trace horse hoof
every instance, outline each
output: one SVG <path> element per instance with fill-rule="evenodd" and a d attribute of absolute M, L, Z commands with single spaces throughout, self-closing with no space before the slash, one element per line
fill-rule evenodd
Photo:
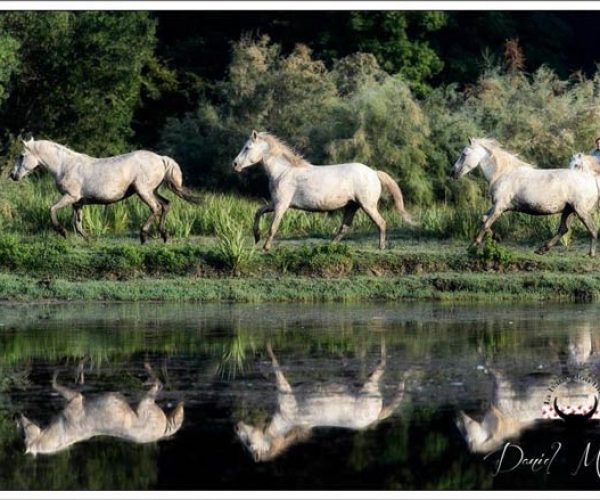
<path fill-rule="evenodd" d="M 148 236 L 148 234 L 143 232 L 143 233 L 140 234 L 140 240 L 141 244 L 145 244 L 147 240 Z"/>
<path fill-rule="evenodd" d="M 541 247 L 536 250 L 535 251 L 536 254 L 540 255 L 544 255 L 548 250 L 548 248 L 542 247 Z"/>

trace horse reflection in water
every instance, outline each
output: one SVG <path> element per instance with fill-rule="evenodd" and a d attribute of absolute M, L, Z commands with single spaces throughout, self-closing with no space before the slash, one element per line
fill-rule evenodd
<path fill-rule="evenodd" d="M 183 403 L 181 401 L 169 416 L 155 403 L 155 399 L 162 386 L 159 380 L 154 374 L 150 366 L 146 364 L 145 367 L 151 378 L 151 387 L 134 410 L 120 393 L 107 393 L 88 399 L 79 392 L 57 384 L 57 373 L 53 377 L 52 388 L 67 400 L 67 405 L 48 427 L 42 429 L 21 414 L 17 424 L 25 434 L 26 453 L 34 455 L 38 454 L 52 454 L 63 450 L 78 442 L 87 440 L 96 436 L 111 436 L 137 443 L 147 443 L 156 441 L 175 434 L 182 425 L 184 417 Z"/>
<path fill-rule="evenodd" d="M 380 387 L 380 381 L 384 374 L 386 363 L 385 343 L 381 345 L 381 361 L 358 392 L 345 385 L 333 383 L 321 384 L 301 388 L 292 388 L 282 371 L 270 344 L 267 344 L 267 351 L 271 359 L 276 378 L 278 393 L 278 409 L 265 429 L 241 422 L 236 425 L 236 433 L 243 444 L 251 453 L 255 461 L 267 461 L 275 458 L 293 444 L 308 439 L 314 427 L 338 427 L 357 430 L 373 427 L 391 415 L 402 402 L 404 395 L 404 380 L 400 382 L 390 403 L 385 406 Z"/>
<path fill-rule="evenodd" d="M 598 388 L 584 377 L 575 377 L 562 374 L 529 376 L 520 380 L 520 389 L 500 369 L 488 368 L 494 380 L 493 402 L 481 421 L 477 421 L 461 411 L 456 421 L 458 427 L 471 451 L 478 453 L 489 453 L 502 447 L 507 441 L 518 438 L 523 432 L 548 419 L 562 419 L 566 424 L 582 425 L 592 419 L 598 419 Z M 599 339 L 593 339 L 590 325 L 583 325 L 570 338 L 565 352 L 567 360 L 563 368 L 563 372 L 568 368 L 580 368 L 584 365 L 589 364 Z"/>

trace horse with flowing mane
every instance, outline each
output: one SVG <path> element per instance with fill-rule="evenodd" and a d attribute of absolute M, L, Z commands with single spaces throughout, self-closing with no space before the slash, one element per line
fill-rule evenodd
<path fill-rule="evenodd" d="M 600 193 L 599 188 L 592 173 L 586 170 L 568 169 L 540 169 L 523 161 L 514 154 L 507 151 L 494 139 L 480 138 L 470 140 L 453 167 L 451 174 L 453 178 L 458 179 L 479 166 L 490 186 L 490 192 L 493 205 L 482 218 L 482 226 L 474 241 L 474 245 L 480 245 L 486 232 L 490 231 L 492 224 L 506 211 L 515 211 L 535 215 L 562 214 L 556 235 L 540 247 L 537 252 L 544 253 L 557 244 L 561 237 L 568 232 L 570 216 L 574 213 L 582 222 L 591 236 L 590 257 L 596 254 L 597 230 L 592 214 L 597 205 Z"/>
<path fill-rule="evenodd" d="M 379 228 L 379 248 L 385 249 L 386 222 L 380 214 L 377 207 L 383 187 L 392 194 L 396 208 L 407 223 L 414 225 L 412 218 L 405 208 L 400 187 L 387 173 L 375 170 L 365 165 L 358 163 L 318 166 L 310 164 L 283 142 L 270 133 L 253 131 L 250 137 L 234 160 L 232 166 L 237 173 L 262 161 L 268 177 L 272 202 L 259 208 L 255 214 L 254 227 L 254 236 L 257 243 L 260 239 L 259 221 L 264 213 L 275 212 L 263 250 L 268 251 L 284 214 L 289 207 L 314 212 L 329 212 L 344 208 L 343 221 L 333 240 L 340 241 L 349 230 L 358 209 L 362 208 Z"/>
<path fill-rule="evenodd" d="M 165 243 L 168 237 L 165 226 L 166 218 L 170 203 L 168 199 L 157 193 L 158 188 L 164 183 L 178 196 L 191 203 L 198 203 L 199 199 L 189 190 L 182 186 L 182 173 L 179 166 L 172 158 L 147 151 L 136 151 L 122 155 L 104 158 L 96 158 L 73 151 L 65 146 L 46 140 L 23 141 L 24 150 L 18 157 L 10 175 L 11 179 L 18 181 L 39 167 L 53 174 L 58 189 L 62 195 L 61 199 L 50 208 L 50 214 L 53 226 L 62 236 L 66 237 L 67 231 L 58 220 L 56 211 L 64 207 L 73 206 L 73 220 L 76 231 L 83 237 L 88 237 L 83 229 L 82 206 L 90 204 L 110 204 L 124 199 L 136 193 L 151 210 L 151 214 L 141 228 L 140 237 L 142 244 L 147 240 L 148 232 L 154 219 L 160 214 L 159 231 Z"/>

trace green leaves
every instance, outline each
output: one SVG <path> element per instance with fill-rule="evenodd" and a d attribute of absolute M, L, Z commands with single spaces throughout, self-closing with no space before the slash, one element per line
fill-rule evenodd
<path fill-rule="evenodd" d="M 443 63 L 429 43 L 427 36 L 429 32 L 436 31 L 443 27 L 446 23 L 446 14 L 442 12 L 415 12 L 388 11 L 384 12 L 356 12 L 351 14 L 351 27 L 357 34 L 357 48 L 361 51 L 374 54 L 382 68 L 392 74 L 398 73 L 407 81 L 411 88 L 419 94 L 426 93 L 429 88 L 426 82 L 429 78 L 441 71 Z"/>
<path fill-rule="evenodd" d="M 105 155 L 123 152 L 132 134 L 131 124 L 134 111 L 139 102 L 145 68 L 152 64 L 156 66 L 153 53 L 155 42 L 155 22 L 147 12 L 85 12 L 13 12 L 0 14 L 0 32 L 5 33 L 0 40 L 0 62 L 4 60 L 12 64 L 0 64 L 0 99 L 4 82 L 10 78 L 10 94 L 0 112 L 0 124 L 4 137 L 17 134 L 47 137 L 94 155 Z M 160 78 L 169 76 L 156 71 L 146 73 L 146 79 L 156 87 L 154 75 Z"/>
<path fill-rule="evenodd" d="M 17 71 L 19 64 L 18 52 L 20 45 L 18 41 L 9 34 L 0 34 L 0 107 L 3 101 L 8 97 L 8 91 L 7 87 L 11 77 Z"/>

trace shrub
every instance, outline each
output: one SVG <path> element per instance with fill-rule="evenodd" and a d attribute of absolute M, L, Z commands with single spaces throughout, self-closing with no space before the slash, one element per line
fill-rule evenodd
<path fill-rule="evenodd" d="M 470 246 L 468 252 L 470 257 L 476 259 L 481 260 L 488 263 L 492 263 L 504 266 L 509 265 L 513 260 L 513 256 L 511 251 L 494 241 L 491 235 L 486 234 L 482 245 L 478 247 L 474 246 L 475 245 Z"/>

